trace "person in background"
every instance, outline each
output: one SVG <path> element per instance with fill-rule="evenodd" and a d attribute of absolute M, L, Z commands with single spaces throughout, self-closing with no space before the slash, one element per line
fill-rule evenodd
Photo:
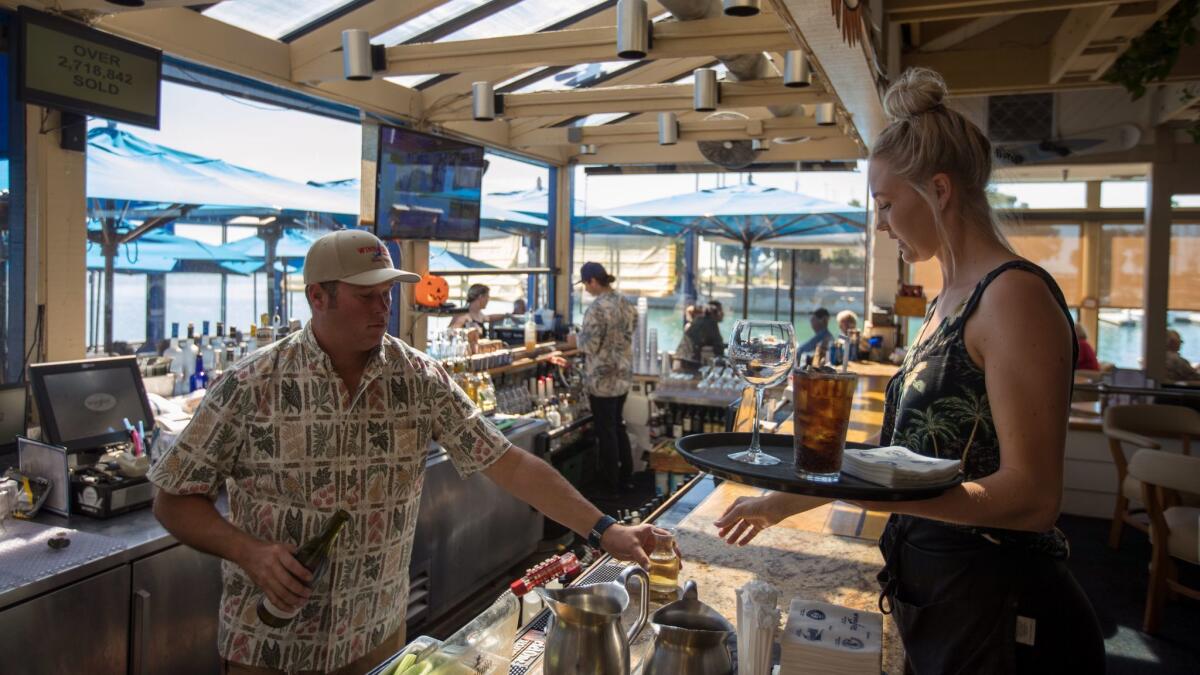
<path fill-rule="evenodd" d="M 1200 373 L 1179 353 L 1183 343 L 1181 335 L 1173 329 L 1168 329 L 1166 342 L 1167 350 L 1165 367 L 1168 380 L 1178 382 L 1200 382 Z"/>
<path fill-rule="evenodd" d="M 457 328 L 476 329 L 480 331 L 486 329 L 489 323 L 505 318 L 507 314 L 494 314 L 490 315 L 483 313 L 490 301 L 490 288 L 482 284 L 474 284 L 468 288 L 467 294 L 468 310 L 466 314 L 456 315 L 451 321 L 449 327 L 453 329 Z"/>
<path fill-rule="evenodd" d="M 850 337 L 852 332 L 858 331 L 857 323 L 858 319 L 856 313 L 851 310 L 843 310 L 837 314 L 836 318 L 839 329 L 839 337 Z M 859 332 L 858 338 L 854 343 L 850 345 L 850 353 L 847 357 L 851 360 L 858 360 L 860 356 L 869 352 L 870 347 L 869 340 Z"/>
<path fill-rule="evenodd" d="M 594 418 L 599 454 L 599 471 L 603 489 L 608 491 L 607 497 L 632 489 L 632 450 L 623 418 L 623 407 L 632 382 L 632 342 L 637 316 L 636 307 L 611 287 L 615 279 L 600 263 L 586 262 L 580 270 L 581 283 L 587 293 L 595 298 L 586 311 L 580 331 L 576 337 L 578 349 L 585 355 L 585 384 Z"/>
<path fill-rule="evenodd" d="M 480 412 L 437 361 L 386 333 L 395 282 L 417 282 L 419 276 L 394 268 L 386 247 L 370 232 L 348 228 L 317 239 L 305 258 L 304 277 L 312 318 L 304 327 L 236 364 L 207 392 L 190 424 L 147 476 L 157 487 L 153 514 L 181 543 L 223 558 L 218 643 L 224 673 L 263 675 L 302 672 L 365 673 L 403 646 L 409 585 L 409 566 L 430 442 L 439 442 L 462 477 L 480 472 L 502 488 L 620 558 L 646 563 L 654 542 L 650 526 L 622 527 L 588 502 L 548 463 L 514 446 Z M 350 520 L 338 540 L 329 572 L 311 587 L 312 574 L 294 557 L 298 546 L 314 536 L 338 508 L 349 512 Z M 264 599 L 282 612 L 300 612 L 283 628 L 272 628 L 259 619 L 255 608 Z M 213 503 L 223 485 L 228 490 L 230 518 L 222 517 Z"/>
<path fill-rule="evenodd" d="M 514 301 L 513 306 L 512 315 L 523 315 L 527 313 L 527 307 L 526 302 L 523 298 L 519 298 Z"/>
<path fill-rule="evenodd" d="M 890 122 L 871 146 L 868 181 L 876 207 L 876 231 L 896 240 L 905 264 L 936 260 L 944 283 L 899 371 L 888 383 L 880 444 L 900 444 L 921 455 L 961 461 L 962 482 L 931 499 L 897 502 L 857 502 L 861 508 L 892 512 L 879 544 L 886 564 L 878 578 L 882 587 L 879 607 L 893 616 L 905 649 L 907 672 L 1006 675 L 1041 673 L 1104 673 L 1106 663 L 1103 635 L 1090 601 L 1065 564 L 1071 550 L 1057 524 L 1063 495 L 1064 456 L 1077 344 L 1065 298 L 1050 273 L 1014 253 L 993 214 L 987 195 L 993 160 L 992 144 L 977 126 L 948 104 L 945 80 L 931 69 L 915 68 L 905 72 L 888 88 L 882 104 Z M 726 541 L 745 545 L 762 529 L 828 500 L 777 492 L 763 497 L 740 497 L 715 524 Z"/>
<path fill-rule="evenodd" d="M 697 360 L 702 360 L 705 346 L 711 348 L 714 356 L 723 356 L 726 348 L 721 331 L 720 324 L 723 320 L 724 316 L 723 306 L 721 302 L 713 300 L 708 302 L 703 311 L 692 323 L 685 334 L 692 344 Z"/>
<path fill-rule="evenodd" d="M 819 307 L 810 315 L 810 324 L 814 333 L 812 337 L 798 348 L 797 353 L 799 355 L 814 353 L 832 340 L 833 336 L 828 327 L 830 316 L 829 311 L 823 307 Z"/>
<path fill-rule="evenodd" d="M 1099 371 L 1100 367 L 1095 350 L 1088 340 L 1088 335 L 1084 326 L 1080 325 L 1076 325 L 1076 339 L 1078 347 L 1078 357 L 1076 363 L 1076 370 L 1084 370 Z"/>
<path fill-rule="evenodd" d="M 684 331 L 686 332 L 694 321 L 698 313 L 704 311 L 696 305 L 692 304 L 686 307 L 684 313 Z"/>

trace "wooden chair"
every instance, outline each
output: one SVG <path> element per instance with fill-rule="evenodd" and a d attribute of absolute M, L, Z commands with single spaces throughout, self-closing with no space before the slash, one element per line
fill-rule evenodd
<path fill-rule="evenodd" d="M 1178 580 L 1178 571 L 1174 558 L 1195 565 L 1200 565 L 1200 508 L 1181 505 L 1181 494 L 1200 495 L 1200 459 L 1156 450 L 1138 450 L 1129 465 L 1129 475 L 1141 483 L 1144 501 L 1150 518 L 1150 526 L 1153 549 L 1143 627 L 1145 633 L 1154 633 L 1158 630 L 1168 591 L 1200 601 L 1200 590 L 1182 585 Z"/>
<path fill-rule="evenodd" d="M 1147 404 L 1111 405 L 1104 410 L 1103 430 L 1108 440 L 1111 455 L 1117 470 L 1117 493 L 1108 546 L 1114 549 L 1119 547 L 1123 525 L 1128 524 L 1143 532 L 1148 532 L 1148 524 L 1139 503 L 1142 497 L 1141 487 L 1136 480 L 1129 477 L 1123 442 L 1138 448 L 1161 449 L 1161 444 L 1155 439 L 1170 438 L 1179 439 L 1182 443 L 1184 455 L 1190 454 L 1190 443 L 1193 438 L 1200 438 L 1200 412 L 1180 406 Z"/>

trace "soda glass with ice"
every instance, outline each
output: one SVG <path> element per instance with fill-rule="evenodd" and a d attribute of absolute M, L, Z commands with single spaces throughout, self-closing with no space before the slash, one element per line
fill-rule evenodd
<path fill-rule="evenodd" d="M 793 372 L 795 470 L 799 477 L 816 482 L 837 482 L 840 476 L 843 452 L 857 383 L 857 375 L 849 372 L 837 372 L 829 368 L 798 367 Z"/>

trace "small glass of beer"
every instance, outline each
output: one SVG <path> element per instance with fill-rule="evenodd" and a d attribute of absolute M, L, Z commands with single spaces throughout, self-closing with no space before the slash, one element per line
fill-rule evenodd
<path fill-rule="evenodd" d="M 810 368 L 798 368 L 793 371 L 794 428 L 795 469 L 798 476 L 814 482 L 835 482 L 839 480 L 845 443 L 857 382 L 857 375 L 849 372 L 834 372 L 828 369 Z"/>

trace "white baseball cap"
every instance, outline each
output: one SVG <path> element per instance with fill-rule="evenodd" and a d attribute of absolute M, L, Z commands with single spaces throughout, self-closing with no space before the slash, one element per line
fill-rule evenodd
<path fill-rule="evenodd" d="M 305 258 L 303 273 L 305 285 L 339 280 L 353 285 L 370 286 L 390 281 L 397 282 L 418 282 L 421 276 L 394 267 L 387 247 L 371 232 L 355 229 L 333 231 L 323 236 L 313 243 Z"/>

